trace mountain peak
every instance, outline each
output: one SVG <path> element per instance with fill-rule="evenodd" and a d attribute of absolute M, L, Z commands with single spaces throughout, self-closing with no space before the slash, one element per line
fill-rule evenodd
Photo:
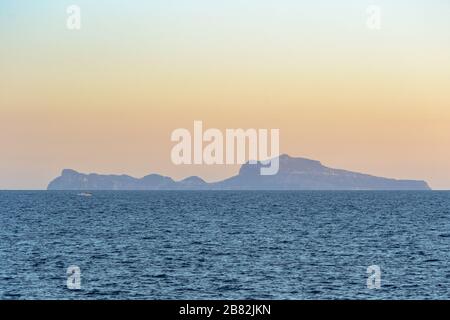
<path fill-rule="evenodd" d="M 78 175 L 79 173 L 76 171 L 72 169 L 63 169 L 61 173 L 62 176 L 74 175 Z"/>

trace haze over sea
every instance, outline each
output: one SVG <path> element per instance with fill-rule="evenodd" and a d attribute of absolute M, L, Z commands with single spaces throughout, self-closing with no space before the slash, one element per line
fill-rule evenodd
<path fill-rule="evenodd" d="M 0 299 L 438 299 L 450 299 L 450 192 L 440 191 L 328 191 L 95 191 L 90 197 L 82 196 L 76 191 L 1 191 L 0 199 Z M 69 290 L 66 285 L 66 268 L 75 264 L 81 268 L 81 290 Z M 381 269 L 381 289 L 367 289 L 367 266 L 378 265 Z"/>

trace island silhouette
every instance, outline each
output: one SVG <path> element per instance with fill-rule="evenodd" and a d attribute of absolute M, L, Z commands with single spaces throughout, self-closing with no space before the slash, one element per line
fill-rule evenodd
<path fill-rule="evenodd" d="M 279 157 L 280 168 L 276 175 L 260 175 L 260 168 L 264 165 L 259 162 L 255 164 L 246 163 L 242 165 L 238 174 L 221 181 L 209 183 L 196 176 L 177 181 L 169 177 L 156 174 L 151 174 L 138 179 L 127 175 L 103 175 L 94 173 L 85 174 L 69 169 L 64 169 L 59 177 L 49 183 L 47 190 L 78 190 L 82 191 L 91 190 L 431 190 L 427 182 L 420 180 L 400 180 L 381 177 L 338 169 L 330 168 L 322 165 L 319 161 L 302 158 L 295 158 L 285 154 Z"/>

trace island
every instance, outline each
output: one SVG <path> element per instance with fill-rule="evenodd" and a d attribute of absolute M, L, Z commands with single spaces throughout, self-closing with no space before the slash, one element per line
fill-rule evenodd
<path fill-rule="evenodd" d="M 426 181 L 418 180 L 400 180 L 381 177 L 339 169 L 335 169 L 324 166 L 319 161 L 282 155 L 279 158 L 279 172 L 274 175 L 260 175 L 260 168 L 264 165 L 259 162 L 252 164 L 248 162 L 241 167 L 237 175 L 221 181 L 209 183 L 196 176 L 177 181 L 169 177 L 156 174 L 151 174 L 138 179 L 127 175 L 117 175 L 85 174 L 69 169 L 64 169 L 59 177 L 49 183 L 47 190 L 78 190 L 82 191 L 95 190 L 431 190 Z"/>

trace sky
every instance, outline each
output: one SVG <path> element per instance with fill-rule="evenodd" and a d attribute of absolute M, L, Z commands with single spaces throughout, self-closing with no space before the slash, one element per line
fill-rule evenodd
<path fill-rule="evenodd" d="M 66 167 L 85 172 L 128 174 L 138 177 L 157 172 L 178 179 L 196 174 L 211 182 L 236 174 L 238 166 L 173 165 L 169 155 L 174 144 L 170 139 L 171 132 L 178 128 L 193 129 L 194 120 L 202 120 L 204 128 L 249 128 L 280 129 L 280 153 L 318 160 L 328 166 L 399 179 L 424 179 L 435 189 L 450 189 L 450 2 L 446 0 L 358 0 L 327 1 L 273 0 L 167 0 L 34 1 L 1 0 L 0 5 L 0 189 L 42 189 Z M 68 5 L 78 5 L 81 10 L 81 30 L 69 30 L 66 25 Z M 381 9 L 380 30 L 367 27 L 367 7 L 374 4 Z"/>

